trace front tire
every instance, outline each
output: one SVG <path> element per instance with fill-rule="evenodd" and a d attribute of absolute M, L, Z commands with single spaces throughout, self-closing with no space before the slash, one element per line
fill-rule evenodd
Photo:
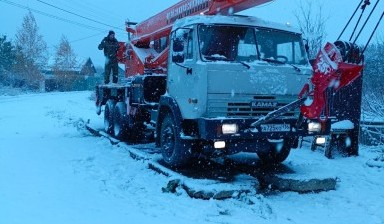
<path fill-rule="evenodd" d="M 262 162 L 268 164 L 277 164 L 283 162 L 289 155 L 291 148 L 289 144 L 284 140 L 283 142 L 279 143 L 269 143 L 269 148 L 266 150 L 261 150 L 257 152 L 258 155 Z"/>
<path fill-rule="evenodd" d="M 180 138 L 180 131 L 177 127 L 175 122 L 173 118 L 170 114 L 167 114 L 164 119 L 161 125 L 160 139 L 160 143 L 163 159 L 166 164 L 172 167 L 180 167 L 185 166 L 190 164 L 193 156 L 192 151 L 193 142 L 190 140 L 184 140 Z"/>

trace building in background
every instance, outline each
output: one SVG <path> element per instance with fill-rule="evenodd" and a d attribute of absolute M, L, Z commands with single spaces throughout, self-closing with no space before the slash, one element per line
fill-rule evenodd
<path fill-rule="evenodd" d="M 43 89 L 48 92 L 53 91 L 72 91 L 93 90 L 97 84 L 102 82 L 102 75 L 98 74 L 96 69 L 90 57 L 81 62 L 75 69 L 67 70 L 58 70 L 53 68 L 53 63 L 49 63 L 48 67 L 41 71 L 44 77 Z"/>

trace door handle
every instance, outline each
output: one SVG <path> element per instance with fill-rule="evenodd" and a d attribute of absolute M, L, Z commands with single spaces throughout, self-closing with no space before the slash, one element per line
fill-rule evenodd
<path fill-rule="evenodd" d="M 186 73 L 188 75 L 192 75 L 192 68 L 187 68 Z"/>

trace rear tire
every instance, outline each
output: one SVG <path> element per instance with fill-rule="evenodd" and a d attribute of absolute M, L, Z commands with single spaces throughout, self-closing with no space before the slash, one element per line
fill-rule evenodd
<path fill-rule="evenodd" d="M 114 113 L 115 101 L 110 99 L 111 100 L 108 100 L 105 106 L 104 115 L 104 128 L 107 134 L 113 135 L 113 125 Z"/>
<path fill-rule="evenodd" d="M 349 141 L 350 141 L 346 150 L 347 155 L 350 156 L 358 156 L 359 154 L 359 127 L 355 127 L 354 129 L 350 131 L 348 135 Z"/>
<path fill-rule="evenodd" d="M 175 122 L 173 118 L 170 114 L 167 114 L 164 119 L 161 125 L 160 139 L 160 143 L 163 159 L 166 164 L 172 167 L 180 167 L 189 165 L 193 156 L 192 151 L 193 142 L 189 140 L 184 140 L 180 138 L 180 131 L 177 127 Z"/>
<path fill-rule="evenodd" d="M 257 152 L 258 155 L 262 162 L 268 164 L 277 164 L 283 162 L 289 155 L 291 149 L 290 144 L 288 144 L 284 139 L 284 142 L 280 143 L 283 145 L 279 145 L 279 143 L 270 143 L 270 147 L 266 150 L 261 150 Z"/>
<path fill-rule="evenodd" d="M 344 157 L 355 156 L 359 155 L 358 154 L 358 135 L 357 135 L 351 131 L 351 132 L 347 134 L 343 134 L 332 136 L 329 148 L 329 154 L 328 158 L 332 158 L 338 155 L 340 155 Z"/>
<path fill-rule="evenodd" d="M 345 157 L 347 156 L 346 152 L 348 147 L 346 143 L 348 137 L 347 137 L 344 135 L 333 135 L 335 136 L 331 136 L 331 140 L 329 145 L 329 149 L 327 153 L 326 152 L 326 157 L 332 159 L 330 158 L 341 157 Z"/>
<path fill-rule="evenodd" d="M 128 124 L 128 117 L 126 109 L 126 104 L 122 102 L 119 102 L 115 105 L 114 110 L 114 114 L 113 125 L 114 135 L 117 139 L 122 140 L 127 138 L 129 133 Z"/>

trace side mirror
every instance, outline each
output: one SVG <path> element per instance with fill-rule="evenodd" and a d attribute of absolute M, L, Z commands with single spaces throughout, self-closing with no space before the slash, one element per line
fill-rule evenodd
<path fill-rule="evenodd" d="M 185 52 L 185 46 L 188 40 L 188 34 L 190 31 L 190 29 L 180 28 L 176 30 L 175 30 L 172 35 L 172 62 L 178 63 L 182 63 L 184 62 Z"/>
<path fill-rule="evenodd" d="M 184 61 L 184 56 L 183 52 L 173 52 L 172 57 L 172 62 L 179 63 L 183 63 Z"/>
<path fill-rule="evenodd" d="M 309 55 L 309 50 L 310 48 L 308 44 L 306 42 L 305 47 L 305 49 L 308 55 Z"/>
<path fill-rule="evenodd" d="M 173 41 L 172 63 L 173 62 L 178 63 L 180 63 L 184 62 L 184 41 L 180 38 L 175 38 Z"/>
<path fill-rule="evenodd" d="M 172 61 L 176 63 L 180 63 L 184 62 L 184 40 L 179 37 L 175 38 L 174 38 L 173 42 L 173 46 L 172 51 L 173 49 L 172 56 Z"/>
<path fill-rule="evenodd" d="M 183 52 L 184 50 L 184 41 L 180 38 L 175 38 L 173 41 L 173 51 L 176 52 Z"/>
<path fill-rule="evenodd" d="M 304 47 L 307 54 L 309 57 L 309 53 L 310 47 L 307 39 L 303 39 Z"/>

